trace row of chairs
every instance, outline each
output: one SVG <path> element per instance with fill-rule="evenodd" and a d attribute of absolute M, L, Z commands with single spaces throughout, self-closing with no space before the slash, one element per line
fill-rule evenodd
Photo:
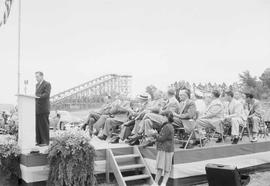
<path fill-rule="evenodd" d="M 186 132 L 185 128 L 175 125 L 176 137 L 178 142 L 186 144 L 182 147 L 186 150 L 192 141 L 192 137 L 195 135 L 196 129 L 197 131 L 196 127 L 189 133 Z M 262 119 L 259 125 L 259 130 L 258 137 L 263 138 L 267 138 L 265 137 L 269 136 L 270 130 L 270 121 L 265 121 Z M 202 147 L 207 143 L 213 139 L 217 138 L 217 134 L 216 130 L 212 129 L 206 129 L 205 132 L 205 140 L 202 140 L 201 136 L 200 138 L 199 144 L 201 148 Z M 247 136 L 250 140 L 251 138 L 251 125 L 250 127 L 246 121 L 244 125 L 240 126 L 240 135 L 239 137 L 241 141 L 243 138 L 243 136 Z M 225 133 L 219 134 L 222 138 L 222 142 L 225 143 L 225 139 L 229 134 L 230 126 L 226 125 L 224 125 L 221 121 L 220 125 L 224 128 Z M 199 114 L 197 113 L 195 118 L 191 121 L 195 122 L 198 118 Z"/>

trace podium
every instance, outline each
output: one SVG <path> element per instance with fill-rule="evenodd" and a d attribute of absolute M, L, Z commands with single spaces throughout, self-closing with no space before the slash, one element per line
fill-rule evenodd
<path fill-rule="evenodd" d="M 36 143 L 36 133 L 35 129 L 36 117 L 36 112 L 35 99 L 38 97 L 29 95 L 19 94 L 18 96 L 17 94 L 18 100 L 18 112 L 19 120 L 18 143 L 22 151 L 22 153 L 28 153 L 35 147 Z"/>
<path fill-rule="evenodd" d="M 49 147 L 44 147 L 45 149 L 40 149 L 36 144 L 36 133 L 35 129 L 36 117 L 36 107 L 35 102 L 38 97 L 29 95 L 20 94 L 15 96 L 19 97 L 18 98 L 18 108 L 19 120 L 18 143 L 21 149 L 20 164 L 22 183 L 22 185 L 27 186 L 39 185 L 46 186 L 46 179 L 47 181 L 49 171 L 48 164 L 47 154 L 41 151 L 45 151 Z M 34 149 L 40 151 L 40 153 L 33 154 L 29 153 Z"/>

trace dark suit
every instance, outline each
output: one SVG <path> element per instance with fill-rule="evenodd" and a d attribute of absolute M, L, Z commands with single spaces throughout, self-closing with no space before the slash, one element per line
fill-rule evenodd
<path fill-rule="evenodd" d="M 196 118 L 196 106 L 194 102 L 194 101 L 188 99 L 185 103 L 181 102 L 180 103 L 180 107 L 179 116 L 181 117 L 174 117 L 174 119 L 175 123 L 181 127 L 184 127 L 186 131 L 190 132 L 194 127 L 195 125 L 195 123 L 189 120 Z"/>
<path fill-rule="evenodd" d="M 49 144 L 49 123 L 50 103 L 50 98 L 51 86 L 49 82 L 47 82 L 44 80 L 41 84 L 37 84 L 36 87 L 36 96 L 38 97 L 36 100 L 36 140 L 37 144 Z"/>

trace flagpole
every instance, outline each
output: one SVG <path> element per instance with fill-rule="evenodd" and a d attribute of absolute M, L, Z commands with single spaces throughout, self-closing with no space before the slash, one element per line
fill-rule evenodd
<path fill-rule="evenodd" d="M 17 62 L 18 64 L 17 69 L 18 67 L 17 76 L 17 83 L 18 85 L 17 94 L 20 94 L 20 87 L 21 71 L 21 0 L 18 0 L 18 27 L 18 54 L 17 58 L 18 56 Z"/>

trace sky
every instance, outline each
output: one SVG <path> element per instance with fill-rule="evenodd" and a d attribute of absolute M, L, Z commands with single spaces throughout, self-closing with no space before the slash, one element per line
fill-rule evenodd
<path fill-rule="evenodd" d="M 21 91 L 23 91 L 23 80 L 29 80 L 28 93 L 33 95 L 35 82 L 34 71 L 44 71 L 45 79 L 52 83 L 52 95 L 69 88 L 103 75 L 113 73 L 133 76 L 133 95 L 144 91 L 146 86 L 153 84 L 164 91 L 170 83 L 180 80 L 184 80 L 197 83 L 202 82 L 232 83 L 239 80 L 239 73 L 249 69 L 254 76 L 260 76 L 266 68 L 270 66 L 270 0 L 228 0 L 224 1 L 218 0 L 192 0 L 188 1 L 180 0 L 170 0 L 166 1 L 156 0 L 56 0 L 22 0 L 21 33 Z M 9 19 L 6 25 L 0 27 L 0 103 L 16 103 L 17 83 L 18 1 L 14 1 Z M 0 16 L 4 0 L 0 0 Z"/>

